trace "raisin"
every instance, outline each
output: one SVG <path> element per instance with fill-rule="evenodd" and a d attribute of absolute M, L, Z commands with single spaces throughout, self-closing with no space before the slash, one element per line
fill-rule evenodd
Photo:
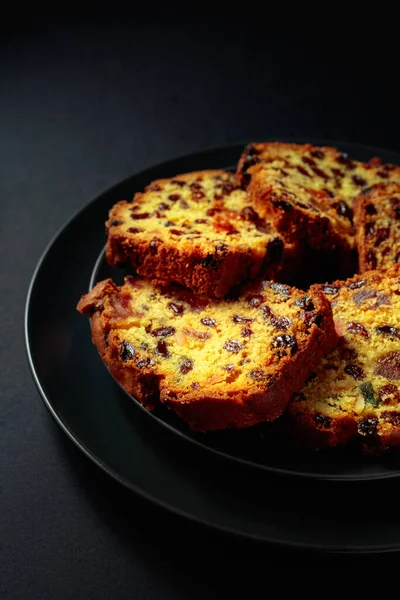
<path fill-rule="evenodd" d="M 166 343 L 164 340 L 159 340 L 157 343 L 156 352 L 162 356 L 165 357 L 169 357 L 170 355 L 167 344 Z"/>
<path fill-rule="evenodd" d="M 400 261 L 400 252 L 396 254 L 395 259 L 395 263 L 399 263 Z"/>
<path fill-rule="evenodd" d="M 131 227 L 127 229 L 128 232 L 134 234 L 139 233 L 145 231 L 143 230 L 144 229 Z"/>
<path fill-rule="evenodd" d="M 184 235 L 184 232 L 180 230 L 176 229 L 172 229 L 170 230 L 171 234 L 178 236 Z"/>
<path fill-rule="evenodd" d="M 206 211 L 206 215 L 209 216 L 215 216 L 217 214 L 222 212 L 222 209 L 220 208 L 211 208 Z"/>
<path fill-rule="evenodd" d="M 375 253 L 371 250 L 369 250 L 366 255 L 366 260 L 371 269 L 376 269 L 377 265 L 377 259 Z"/>
<path fill-rule="evenodd" d="M 341 201 L 336 204 L 335 203 L 335 207 L 337 214 L 346 218 L 351 222 L 353 222 L 353 212 L 351 208 L 343 201 Z"/>
<path fill-rule="evenodd" d="M 202 190 L 202 185 L 198 182 L 192 182 L 189 187 L 193 190 L 198 190 L 196 191 Z"/>
<path fill-rule="evenodd" d="M 365 401 L 375 407 L 377 407 L 378 403 L 372 383 L 368 381 L 361 383 L 359 387 Z"/>
<path fill-rule="evenodd" d="M 248 337 L 252 335 L 253 333 L 253 332 L 250 327 L 244 327 L 241 331 L 241 335 L 244 337 Z"/>
<path fill-rule="evenodd" d="M 380 228 L 376 231 L 375 246 L 376 247 L 377 247 L 384 241 L 388 239 L 390 231 L 390 227 L 386 227 L 384 228 Z"/>
<path fill-rule="evenodd" d="M 182 374 L 186 374 L 193 369 L 193 360 L 187 357 L 182 357 L 179 362 L 180 366 L 180 371 Z"/>
<path fill-rule="evenodd" d="M 123 224 L 124 222 L 123 220 L 115 219 L 110 222 L 110 227 L 118 226 Z"/>
<path fill-rule="evenodd" d="M 153 238 L 150 243 L 150 253 L 153 255 L 157 254 L 158 250 L 157 243 L 161 241 L 157 238 Z"/>
<path fill-rule="evenodd" d="M 286 285 L 278 283 L 272 283 L 271 285 L 271 289 L 275 292 L 280 294 L 284 296 L 290 296 L 290 288 Z"/>
<path fill-rule="evenodd" d="M 167 210 L 171 207 L 170 206 L 164 202 L 161 202 L 158 206 L 158 208 L 160 211 Z"/>
<path fill-rule="evenodd" d="M 193 221 L 197 224 L 207 224 L 209 220 L 200 218 Z"/>
<path fill-rule="evenodd" d="M 333 198 L 334 198 L 336 194 L 328 189 L 329 188 L 322 188 L 322 191 L 325 192 L 328 197 Z"/>
<path fill-rule="evenodd" d="M 378 390 L 378 395 L 380 400 L 383 404 L 387 404 L 396 403 L 400 402 L 400 392 L 397 386 L 391 384 L 387 384 L 383 386 Z"/>
<path fill-rule="evenodd" d="M 284 246 L 283 240 L 278 237 L 272 240 L 269 244 L 267 253 L 268 259 L 272 262 L 276 263 L 281 261 L 283 256 Z"/>
<path fill-rule="evenodd" d="M 165 222 L 165 227 L 170 227 L 174 226 L 174 222 L 173 222 L 169 220 Z"/>
<path fill-rule="evenodd" d="M 234 339 L 233 339 L 226 341 L 223 347 L 226 350 L 230 352 L 237 353 L 243 348 L 243 345 L 238 341 Z"/>
<path fill-rule="evenodd" d="M 170 194 L 168 197 L 169 200 L 173 202 L 175 202 L 181 198 L 181 195 L 176 193 L 174 194 Z"/>
<path fill-rule="evenodd" d="M 303 167 L 299 165 L 296 167 L 300 174 L 305 175 L 303 176 L 311 177 L 311 176 L 304 167 Z"/>
<path fill-rule="evenodd" d="M 296 352 L 297 348 L 297 343 L 296 338 L 292 335 L 287 334 L 283 334 L 274 338 L 272 345 L 273 348 L 282 348 L 289 349 L 292 356 Z"/>
<path fill-rule="evenodd" d="M 192 193 L 192 198 L 194 201 L 198 201 L 204 198 L 205 198 L 205 193 L 201 191 L 196 191 Z"/>
<path fill-rule="evenodd" d="M 354 175 L 352 178 L 353 181 L 356 186 L 362 187 L 366 186 L 367 182 L 365 179 L 358 175 Z"/>
<path fill-rule="evenodd" d="M 328 415 L 324 415 L 317 413 L 319 414 L 314 415 L 314 422 L 319 425 L 326 429 L 329 428 L 332 421 L 332 418 L 327 416 Z"/>
<path fill-rule="evenodd" d="M 141 369 L 152 366 L 155 364 L 153 359 L 148 357 L 144 357 L 146 358 L 138 358 L 136 361 L 136 365 Z"/>
<path fill-rule="evenodd" d="M 155 337 L 167 337 L 175 334 L 176 330 L 174 327 L 168 326 L 164 326 L 166 327 L 160 327 L 155 329 L 151 331 L 151 335 Z"/>
<path fill-rule="evenodd" d="M 384 325 L 377 327 L 375 330 L 378 335 L 383 335 L 391 338 L 395 338 L 400 339 L 400 329 L 389 325 Z"/>
<path fill-rule="evenodd" d="M 386 378 L 390 380 L 400 380 L 400 351 L 392 351 L 379 357 L 376 363 L 375 370 L 375 374 Z"/>
<path fill-rule="evenodd" d="M 325 294 L 329 295 L 333 295 L 338 293 L 340 288 L 333 286 L 329 285 L 325 285 L 322 290 Z"/>
<path fill-rule="evenodd" d="M 345 373 L 346 373 L 351 376 L 356 380 L 361 380 L 365 377 L 365 373 L 363 369 L 359 366 L 354 364 L 348 364 L 344 369 Z"/>
<path fill-rule="evenodd" d="M 341 178 L 345 178 L 343 177 L 345 176 L 342 170 L 336 168 L 332 168 L 332 171 L 335 177 Z"/>
<path fill-rule="evenodd" d="M 367 204 L 365 207 L 365 211 L 368 215 L 372 216 L 377 214 L 377 211 L 374 205 L 372 204 Z"/>
<path fill-rule="evenodd" d="M 205 317 L 200 320 L 200 322 L 204 325 L 210 327 L 215 327 L 216 323 L 216 322 L 213 318 L 209 317 Z"/>
<path fill-rule="evenodd" d="M 325 158 L 325 153 L 318 149 L 313 151 L 309 154 L 315 158 L 321 159 Z"/>
<path fill-rule="evenodd" d="M 346 328 L 348 332 L 360 335 L 366 339 L 369 339 L 370 336 L 367 330 L 361 323 L 357 322 L 348 322 Z"/>
<path fill-rule="evenodd" d="M 151 183 L 148 189 L 152 191 L 161 191 L 161 186 L 159 184 L 155 183 Z"/>
<path fill-rule="evenodd" d="M 315 310 L 314 304 L 308 295 L 306 295 L 297 299 L 294 303 L 297 306 L 306 311 L 311 311 Z"/>
<path fill-rule="evenodd" d="M 395 426 L 398 427 L 400 426 L 400 413 L 396 411 L 384 411 L 381 413 L 381 417 L 385 419 L 385 421 L 386 421 Z"/>
<path fill-rule="evenodd" d="M 235 188 L 235 186 L 231 183 L 224 183 L 222 186 L 222 191 L 224 195 L 229 195 Z"/>
<path fill-rule="evenodd" d="M 318 176 L 324 179 L 324 180 L 328 180 L 329 178 L 329 176 L 323 171 L 320 168 L 316 167 L 311 167 L 313 172 Z"/>
<path fill-rule="evenodd" d="M 258 213 L 251 207 L 247 206 L 242 209 L 241 214 L 244 220 L 254 222 L 258 221 L 259 217 Z"/>
<path fill-rule="evenodd" d="M 292 206 L 288 201 L 284 200 L 278 194 L 278 196 L 273 193 L 272 193 L 270 198 L 271 202 L 275 207 L 280 208 L 285 212 L 290 212 L 292 208 Z"/>
<path fill-rule="evenodd" d="M 386 171 L 382 169 L 378 171 L 377 170 L 376 174 L 381 177 L 383 178 L 387 178 L 389 177 L 389 173 Z"/>
<path fill-rule="evenodd" d="M 171 179 L 171 184 L 176 185 L 178 185 L 180 187 L 184 187 L 186 184 L 186 182 L 181 180 L 173 179 L 172 181 Z"/>
<path fill-rule="evenodd" d="M 222 368 L 228 372 L 229 373 L 230 373 L 234 370 L 235 366 L 234 364 L 230 363 L 223 367 Z"/>
<path fill-rule="evenodd" d="M 257 307 L 261 305 L 265 300 L 265 296 L 261 294 L 259 295 L 251 296 L 247 298 L 248 305 L 251 307 Z"/>
<path fill-rule="evenodd" d="M 131 213 L 131 218 L 137 220 L 147 219 L 151 216 L 150 213 L 146 212 L 142 213 Z"/>
<path fill-rule="evenodd" d="M 251 370 L 248 374 L 249 377 L 254 380 L 258 382 L 266 381 L 268 378 L 264 370 L 260 369 L 254 369 L 256 370 Z"/>
<path fill-rule="evenodd" d="M 313 166 L 316 166 L 316 162 L 311 158 L 306 156 L 303 156 L 302 159 L 302 161 L 306 164 Z"/>
<path fill-rule="evenodd" d="M 359 280 L 351 283 L 347 286 L 351 289 L 358 289 L 362 287 L 366 284 L 367 281 L 365 279 L 361 279 L 363 280 Z"/>
<path fill-rule="evenodd" d="M 232 316 L 231 319 L 234 323 L 250 323 L 254 321 L 254 318 L 246 318 L 236 314 Z"/>
<path fill-rule="evenodd" d="M 184 312 L 184 306 L 179 304 L 173 303 L 175 302 L 170 302 L 168 305 L 168 306 L 176 315 L 185 313 Z"/>
<path fill-rule="evenodd" d="M 375 417 L 371 417 L 367 418 L 361 418 L 358 422 L 358 432 L 363 435 L 372 435 L 376 432 L 378 423 L 378 419 Z"/>
<path fill-rule="evenodd" d="M 304 322 L 306 326 L 307 329 L 311 327 L 312 324 L 314 324 L 318 327 L 320 327 L 322 322 L 322 315 L 316 311 L 313 311 L 309 312 L 305 312 L 304 317 Z"/>
<path fill-rule="evenodd" d="M 292 325 L 292 321 L 290 318 L 283 316 L 279 317 L 274 315 L 270 318 L 271 324 L 277 331 L 286 331 Z"/>
<path fill-rule="evenodd" d="M 371 237 L 374 233 L 375 230 L 374 223 L 369 222 L 367 224 L 366 222 L 364 229 L 366 238 L 367 237 Z"/>
<path fill-rule="evenodd" d="M 131 343 L 125 340 L 121 343 L 119 350 L 119 354 L 123 362 L 128 362 L 126 361 L 132 360 L 136 353 L 135 349 Z"/>

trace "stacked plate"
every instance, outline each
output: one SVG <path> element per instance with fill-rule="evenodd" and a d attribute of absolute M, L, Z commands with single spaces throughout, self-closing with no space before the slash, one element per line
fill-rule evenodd
<path fill-rule="evenodd" d="M 122 283 L 124 271 L 109 268 L 104 258 L 104 226 L 110 206 L 122 198 L 129 198 L 152 180 L 201 169 L 230 169 L 244 146 L 240 145 L 183 157 L 147 170 L 124 181 L 91 202 L 64 227 L 46 249 L 33 276 L 27 300 L 25 329 L 28 357 L 36 384 L 48 408 L 58 423 L 86 455 L 118 481 L 152 501 L 182 516 L 237 535 L 290 547 L 311 548 L 337 552 L 378 552 L 400 550 L 400 520 L 395 511 L 383 510 L 382 498 L 394 497 L 400 486 L 400 456 L 393 455 L 382 458 L 364 457 L 348 449 L 319 453 L 301 452 L 282 439 L 278 434 L 263 427 L 245 431 L 195 434 L 172 413 L 164 410 L 148 413 L 114 381 L 92 345 L 87 321 L 76 312 L 76 305 L 83 291 L 104 278 L 111 277 L 118 283 Z M 386 162 L 400 164 L 400 155 L 385 150 L 345 143 L 333 143 L 356 159 L 365 160 L 378 155 Z M 310 140 L 315 145 L 333 145 L 330 141 Z"/>

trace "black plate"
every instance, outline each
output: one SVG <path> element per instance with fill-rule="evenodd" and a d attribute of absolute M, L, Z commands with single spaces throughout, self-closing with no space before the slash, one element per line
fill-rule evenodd
<path fill-rule="evenodd" d="M 269 448 L 260 464 L 264 469 L 249 469 L 242 461 L 254 462 L 254 456 L 238 455 L 239 460 L 226 460 L 222 454 L 235 455 L 230 440 L 210 443 L 208 436 L 200 441 L 214 452 L 205 452 L 199 445 L 198 440 L 176 423 L 163 428 L 124 393 L 110 376 L 91 343 L 87 320 L 76 312 L 75 305 L 87 288 L 93 268 L 104 243 L 104 225 L 109 207 L 117 200 L 131 197 L 134 191 L 142 189 L 150 180 L 196 169 L 225 167 L 235 163 L 242 145 L 184 157 L 148 170 L 119 184 L 88 205 L 67 224 L 46 249 L 33 276 L 27 299 L 25 330 L 28 357 L 36 384 L 51 414 L 70 437 L 92 460 L 121 483 L 159 504 L 187 517 L 237 534 L 287 545 L 346 551 L 380 551 L 400 548 L 400 526 L 392 512 L 390 518 L 379 510 L 371 521 L 371 504 L 378 485 L 380 494 L 396 494 L 396 481 L 337 483 L 283 478 L 264 470 L 339 478 L 390 478 L 400 474 L 395 466 L 378 461 L 366 462 L 354 459 L 349 470 L 340 458 L 324 460 L 313 455 L 299 461 L 296 455 L 287 456 L 284 461 Z M 363 160 L 379 153 L 386 161 L 400 162 L 400 156 L 390 152 L 340 143 L 342 149 Z M 188 437 L 197 444 L 187 444 Z M 336 507 L 332 517 L 331 506 Z"/>

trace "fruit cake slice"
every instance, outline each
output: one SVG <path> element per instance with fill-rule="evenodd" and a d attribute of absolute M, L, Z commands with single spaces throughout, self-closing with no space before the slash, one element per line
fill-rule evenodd
<path fill-rule="evenodd" d="M 355 201 L 355 208 L 354 219 L 357 231 L 356 236 L 359 260 L 359 272 L 362 273 L 370 269 L 387 268 L 400 262 L 400 184 L 395 183 L 379 184 L 374 186 L 365 194 L 360 194 Z"/>
<path fill-rule="evenodd" d="M 292 431 L 308 445 L 317 448 L 344 444 L 357 437 L 363 441 L 366 447 L 377 449 L 400 445 L 400 264 L 386 271 L 370 271 L 346 281 L 327 285 L 322 288 L 331 301 L 336 329 L 339 336 L 338 347 L 323 359 L 300 393 L 295 394 L 288 408 L 286 422 Z"/>
<path fill-rule="evenodd" d="M 106 249 L 106 258 L 112 265 L 130 263 L 139 274 L 159 284 L 166 284 L 173 281 L 203 294 L 222 298 L 234 287 L 260 276 L 284 279 L 297 253 L 293 245 L 288 244 L 285 253 L 283 240 L 274 227 L 261 220 L 253 208 L 248 204 L 247 193 L 239 187 L 234 174 L 222 171 L 200 171 L 155 181 L 148 186 L 144 193 L 137 193 L 132 202 L 121 201 L 112 208 L 107 225 L 108 239 Z"/>
<path fill-rule="evenodd" d="M 274 420 L 283 412 L 293 392 L 298 391 L 324 354 L 333 347 L 337 340 L 329 302 L 319 289 L 308 294 L 286 285 L 266 281 L 247 289 L 241 298 L 233 300 L 212 300 L 200 297 L 185 289 L 170 286 L 162 292 L 144 279 L 127 277 L 124 284 L 118 288 L 110 279 L 99 283 L 78 303 L 78 310 L 91 316 L 93 341 L 111 372 L 125 389 L 150 410 L 160 401 L 178 413 L 194 430 L 201 431 L 248 427 L 259 422 Z"/>
<path fill-rule="evenodd" d="M 373 158 L 368 164 L 352 160 L 348 156 L 331 147 L 314 147 L 309 144 L 302 145 L 278 143 L 254 143 L 246 147 L 239 162 L 237 173 L 241 186 L 248 189 L 250 198 L 255 209 L 261 217 L 271 219 L 277 229 L 288 240 L 303 238 L 311 248 L 327 251 L 336 249 L 341 261 L 351 256 L 351 252 L 354 246 L 353 209 L 353 199 L 364 189 L 379 182 L 400 181 L 400 169 L 393 165 L 384 165 L 379 158 Z"/>

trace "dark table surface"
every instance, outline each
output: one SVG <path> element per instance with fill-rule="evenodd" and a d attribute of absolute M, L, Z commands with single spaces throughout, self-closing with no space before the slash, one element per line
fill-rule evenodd
<path fill-rule="evenodd" d="M 3 21 L 0 31 L 0 268 L 1 283 L 0 522 L 0 597 L 5 598 L 163 599 L 216 597 L 232 592 L 258 591 L 277 569 L 312 564 L 313 569 L 357 564 L 357 558 L 295 554 L 238 542 L 187 523 L 151 505 L 120 487 L 91 464 L 59 431 L 42 404 L 29 372 L 23 342 L 23 310 L 30 277 L 47 242 L 74 212 L 105 189 L 134 172 L 179 155 L 242 140 L 304 136 L 361 142 L 400 150 L 397 102 L 391 75 L 395 61 L 388 38 L 372 49 L 362 37 L 334 45 L 324 42 L 324 31 L 301 33 L 294 27 L 266 29 L 263 20 L 241 14 L 231 17 L 199 12 L 196 17 L 143 10 L 135 18 L 82 14 L 79 20 L 68 14 L 64 20 L 45 21 L 36 14 L 22 23 L 16 14 L 8 24 Z"/>

